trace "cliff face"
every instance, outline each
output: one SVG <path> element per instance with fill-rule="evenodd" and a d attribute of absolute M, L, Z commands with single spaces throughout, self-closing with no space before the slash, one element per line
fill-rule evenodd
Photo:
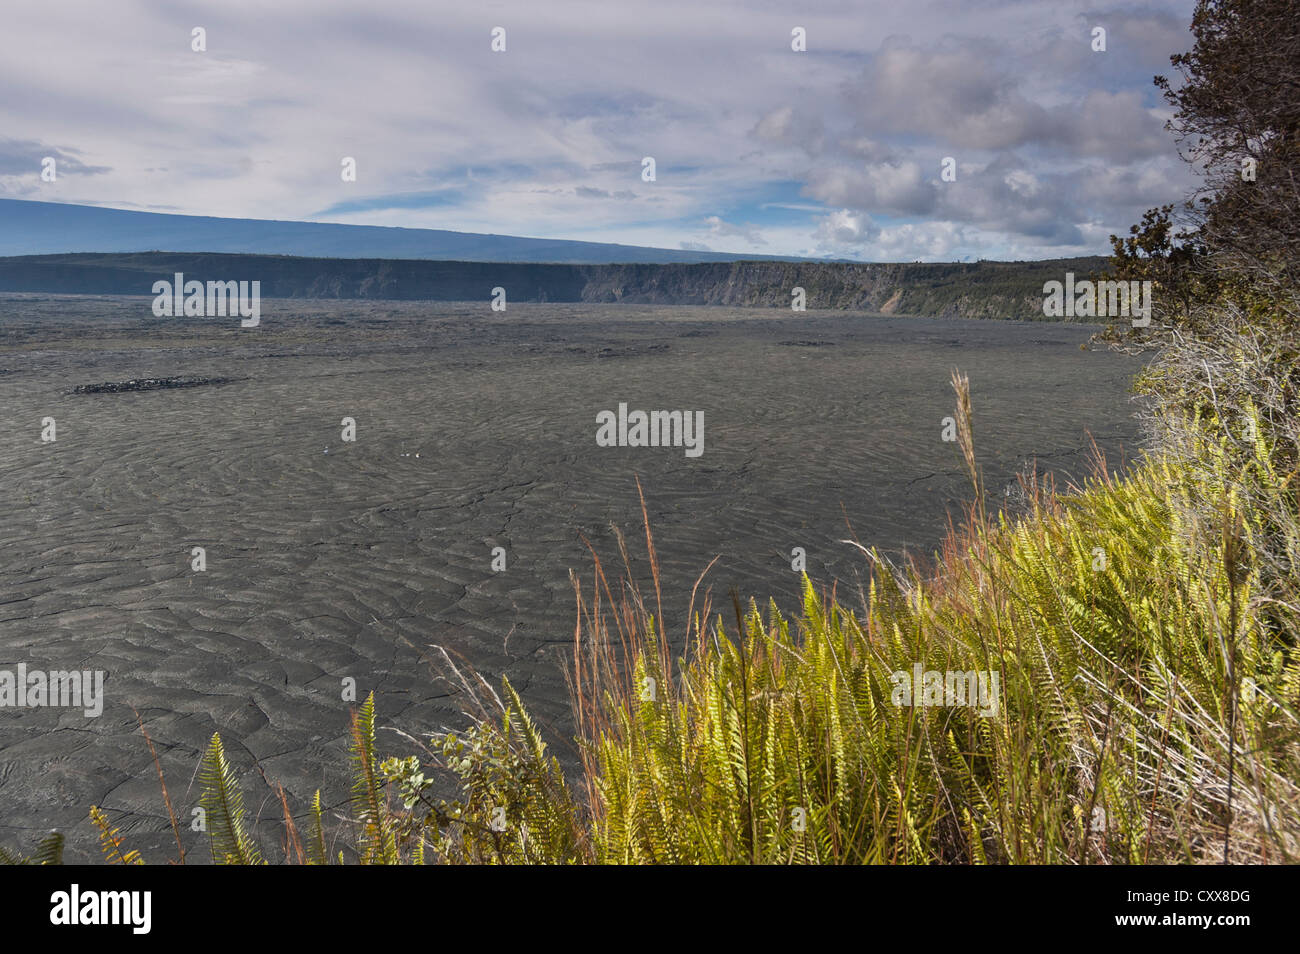
<path fill-rule="evenodd" d="M 182 271 L 186 280 L 259 280 L 263 297 L 470 301 L 491 299 L 493 287 L 504 287 L 509 302 L 567 302 L 681 304 L 790 308 L 793 288 L 804 288 L 807 309 L 838 309 L 933 317 L 1042 319 L 1043 283 L 1071 272 L 1081 278 L 1103 267 L 1100 257 L 1023 263 L 887 264 L 772 262 L 580 265 L 363 259 L 330 259 L 271 256 L 152 252 L 124 254 L 88 254 L 0 258 L 0 291 L 88 294 L 152 295 L 152 284 Z"/>
<path fill-rule="evenodd" d="M 807 308 L 840 309 L 917 316 L 1042 320 L 1043 284 L 1049 280 L 1063 280 L 1067 271 L 1081 278 L 1102 270 L 1105 260 L 1096 257 L 1020 263 L 890 264 L 751 262 L 692 265 L 617 265 L 586 267 L 583 301 L 718 305 L 790 308 L 794 287 L 804 288 Z"/>
<path fill-rule="evenodd" d="M 722 305 L 745 307 L 790 307 L 794 288 L 803 287 L 808 308 L 878 310 L 898 286 L 903 266 L 818 263 L 740 262 L 732 263 L 663 266 L 617 265 L 585 267 L 584 300 L 598 302 L 626 301 L 644 303 Z"/>

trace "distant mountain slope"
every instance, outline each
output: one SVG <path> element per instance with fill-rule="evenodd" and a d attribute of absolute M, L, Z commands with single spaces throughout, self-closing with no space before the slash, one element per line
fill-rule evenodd
<path fill-rule="evenodd" d="M 514 262 L 603 263 L 617 262 L 680 263 L 756 259 L 766 257 L 436 230 L 288 221 L 207 217 L 134 211 L 69 204 L 0 199 L 0 255 L 28 255 L 84 252 L 191 251 L 331 257 Z"/>
<path fill-rule="evenodd" d="M 1099 257 L 1016 263 L 878 264 L 759 261 L 689 264 L 597 264 L 591 265 L 316 258 L 198 253 L 138 253 L 57 255 L 0 258 L 0 292 L 150 295 L 153 283 L 182 271 L 186 280 L 259 280 L 263 298 L 315 298 L 489 301 L 494 287 L 505 287 L 508 301 L 693 304 L 790 308 L 792 288 L 804 287 L 808 309 L 850 309 L 902 315 L 1043 320 L 1043 283 L 1073 272 L 1079 279 L 1099 271 L 1105 260 Z"/>

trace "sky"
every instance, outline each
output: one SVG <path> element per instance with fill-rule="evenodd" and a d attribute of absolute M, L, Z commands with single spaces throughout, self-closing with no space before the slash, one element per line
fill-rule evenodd
<path fill-rule="evenodd" d="M 55 5 L 7 3 L 0 23 L 0 196 L 189 214 L 429 228 L 743 253 L 897 261 L 1015 260 L 1107 253 L 1110 233 L 1125 233 L 1146 208 L 1183 199 L 1193 180 L 1164 124 L 1171 114 L 1151 79 L 1170 72 L 1169 55 L 1189 49 L 1192 0 L 1101 6 L 1067 0 L 908 0 L 799 3 L 768 0 L 496 0 L 357 3 L 353 0 L 222 0 L 218 3 L 64 0 Z M 55 158 L 55 182 L 40 176 L 44 157 Z M 355 159 L 356 181 L 343 181 L 343 158 Z M 941 177 L 944 158 L 954 159 L 955 182 Z M 805 31 L 806 51 L 793 50 L 795 28 Z M 1093 50 L 1096 27 L 1105 29 L 1105 51 Z M 504 51 L 492 50 L 496 27 L 504 29 Z M 645 157 L 654 158 L 654 182 L 643 178 Z M 195 28 L 203 29 L 206 50 L 193 50 Z"/>

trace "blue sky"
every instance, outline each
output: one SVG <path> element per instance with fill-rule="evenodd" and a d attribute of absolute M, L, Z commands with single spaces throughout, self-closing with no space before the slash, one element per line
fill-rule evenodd
<path fill-rule="evenodd" d="M 69 0 L 54 6 L 10 5 L 0 39 L 0 196 L 207 215 L 422 227 L 745 253 L 824 256 L 880 261 L 1036 258 L 1105 252 L 1111 232 L 1124 232 L 1150 206 L 1181 199 L 1192 181 L 1163 125 L 1169 111 L 1150 82 L 1187 43 L 1192 2 L 1110 5 L 1063 2 L 708 2 L 408 2 L 347 3 L 336 0 L 169 2 Z M 41 181 L 41 159 L 57 159 L 57 181 Z M 356 159 L 356 182 L 340 178 L 342 157 Z M 940 179 L 943 158 L 956 160 L 956 182 Z M 491 30 L 505 28 L 506 51 L 491 50 Z M 807 51 L 790 48 L 795 27 L 806 30 Z M 645 156 L 656 158 L 656 181 L 641 178 Z M 191 49 L 194 28 L 206 30 L 206 51 Z M 1096 27 L 1106 30 L 1106 51 L 1092 50 Z"/>

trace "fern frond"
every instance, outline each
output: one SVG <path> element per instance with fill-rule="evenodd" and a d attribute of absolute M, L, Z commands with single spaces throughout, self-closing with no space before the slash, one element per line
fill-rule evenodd
<path fill-rule="evenodd" d="M 308 853 L 309 865 L 329 865 L 329 859 L 324 832 L 320 790 L 316 789 L 311 805 L 312 825 L 309 837 Z"/>
<path fill-rule="evenodd" d="M 351 729 L 352 733 L 351 760 L 353 768 L 352 796 L 360 829 L 358 835 L 358 852 L 363 864 L 394 864 L 398 862 L 396 842 L 383 796 L 375 752 L 374 695 L 372 691 L 358 712 L 353 714 Z"/>
<path fill-rule="evenodd" d="M 38 844 L 37 849 L 31 860 L 34 864 L 46 866 L 58 866 L 63 864 L 63 853 L 65 837 L 61 832 L 51 831 Z"/>
<path fill-rule="evenodd" d="M 123 853 L 123 841 L 118 829 L 112 826 L 103 811 L 96 806 L 92 806 L 89 813 L 92 822 L 99 831 L 99 839 L 104 856 L 110 864 L 135 865 L 145 864 L 138 851 L 133 850 Z"/>
<path fill-rule="evenodd" d="M 214 733 L 201 764 L 200 781 L 203 789 L 199 804 L 204 808 L 214 864 L 252 865 L 264 863 L 257 847 L 244 828 L 244 808 L 242 794 L 232 770 L 226 759 L 219 733 Z"/>

